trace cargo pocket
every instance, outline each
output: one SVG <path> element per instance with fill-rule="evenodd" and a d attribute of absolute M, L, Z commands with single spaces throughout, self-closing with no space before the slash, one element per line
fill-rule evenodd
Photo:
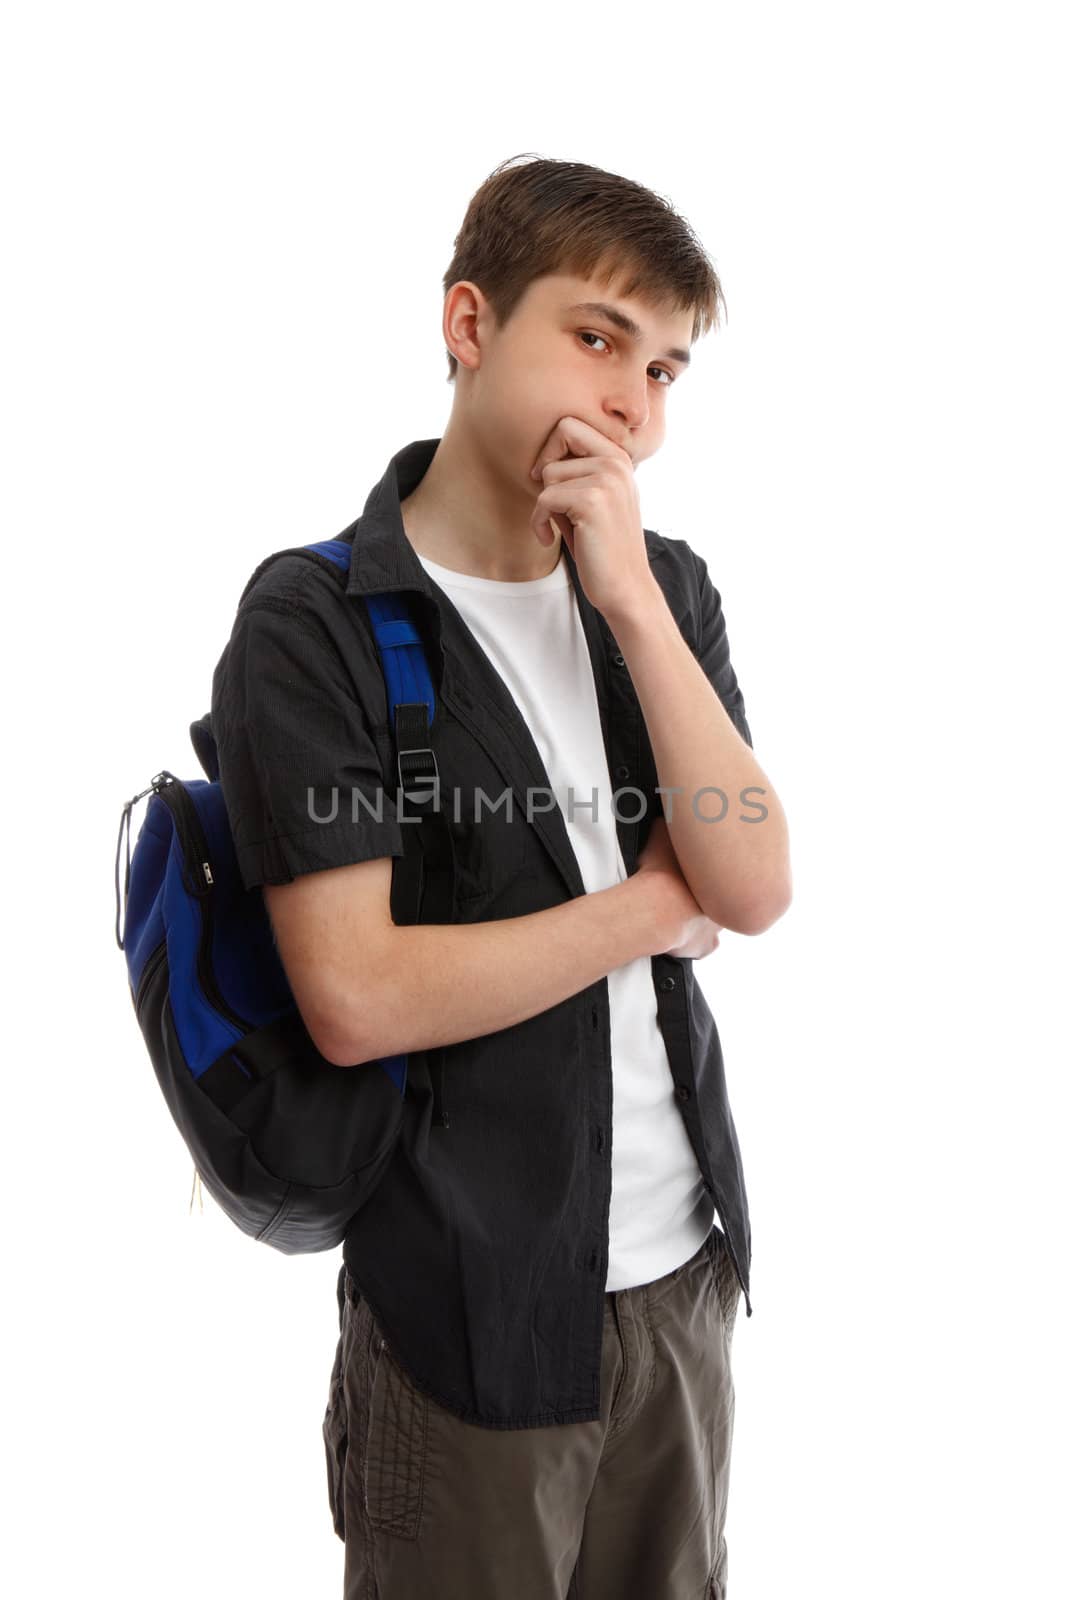
<path fill-rule="evenodd" d="M 731 1343 L 741 1290 L 741 1285 L 732 1261 L 723 1231 L 715 1223 L 708 1240 L 708 1250 L 713 1284 L 722 1316 L 725 1341 L 728 1347 Z"/>
<path fill-rule="evenodd" d="M 377 1354 L 370 1396 L 365 1468 L 366 1508 L 371 1527 L 404 1538 L 416 1538 L 422 1509 L 429 1399 L 416 1389 L 391 1355 L 387 1342 L 376 1328 L 373 1347 Z"/>
<path fill-rule="evenodd" d="M 347 1411 L 343 1387 L 343 1333 L 338 1342 L 330 1383 L 328 1402 L 322 1426 L 326 1452 L 328 1497 L 334 1528 L 339 1538 L 345 1539 L 343 1484 L 348 1444 Z"/>
<path fill-rule="evenodd" d="M 348 1413 L 344 1390 L 346 1295 L 354 1311 L 360 1300 L 359 1292 L 347 1273 L 346 1266 L 342 1262 L 337 1281 L 338 1316 L 340 1331 L 329 1387 L 327 1406 L 322 1426 L 326 1457 L 328 1498 L 335 1531 L 340 1539 L 345 1539 L 344 1498 L 344 1483 L 349 1433 Z"/>

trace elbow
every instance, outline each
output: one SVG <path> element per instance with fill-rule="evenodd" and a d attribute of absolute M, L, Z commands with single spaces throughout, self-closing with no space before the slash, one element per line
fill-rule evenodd
<path fill-rule="evenodd" d="M 365 990 L 361 990 L 358 1016 L 351 1005 L 337 1004 L 321 1009 L 313 1016 L 304 1016 L 305 1025 L 315 1047 L 328 1064 L 338 1067 L 351 1067 L 379 1060 L 383 1052 L 381 1042 L 373 1037 L 368 1023 L 371 1016 L 380 1018 L 380 1003 Z"/>
<path fill-rule="evenodd" d="M 387 1048 L 380 1036 L 376 1037 L 367 1024 L 366 1019 L 357 1027 L 350 1018 L 348 1027 L 337 1026 L 333 1029 L 320 1029 L 320 1037 L 314 1040 L 319 1051 L 330 1064 L 339 1067 L 352 1067 L 378 1061 L 387 1055 L 397 1053 Z M 368 1001 L 364 995 L 364 1005 Z"/>
<path fill-rule="evenodd" d="M 739 919 L 734 924 L 734 931 L 750 936 L 756 936 L 765 932 L 779 920 L 790 907 L 792 899 L 792 885 L 787 883 L 774 894 L 765 896 L 746 905 Z"/>
<path fill-rule="evenodd" d="M 756 936 L 765 932 L 779 920 L 790 907 L 792 899 L 792 885 L 788 879 L 772 891 L 765 892 L 759 896 L 753 895 L 727 908 L 705 909 L 705 914 L 728 930 L 748 936 Z"/>
<path fill-rule="evenodd" d="M 313 1041 L 320 1055 L 331 1065 L 338 1067 L 357 1066 L 378 1058 L 362 1042 L 346 1038 L 339 1034 L 324 1033 L 320 1030 L 317 1036 L 313 1035 Z"/>
<path fill-rule="evenodd" d="M 357 1065 L 358 1053 L 355 1041 L 349 1038 L 336 1019 L 322 1014 L 313 1017 L 305 1012 L 303 1018 L 306 1030 L 317 1052 L 331 1066 Z"/>
<path fill-rule="evenodd" d="M 400 1034 L 406 1032 L 404 1002 L 397 975 L 401 962 L 391 946 L 381 947 L 370 941 L 365 945 L 358 983 L 354 985 L 350 966 L 346 963 L 324 974 L 320 970 L 315 1027 L 308 1026 L 318 1050 L 330 1064 L 340 1067 L 360 1066 L 401 1052 L 396 1042 Z"/>
<path fill-rule="evenodd" d="M 757 936 L 767 931 L 785 912 L 787 905 L 770 907 L 764 906 L 754 910 L 734 924 L 733 931 L 748 936 Z"/>

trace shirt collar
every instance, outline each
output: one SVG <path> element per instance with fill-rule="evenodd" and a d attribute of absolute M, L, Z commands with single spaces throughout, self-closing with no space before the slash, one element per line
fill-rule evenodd
<path fill-rule="evenodd" d="M 425 474 L 440 442 L 439 437 L 411 442 L 394 454 L 381 478 L 370 491 L 355 530 L 347 587 L 347 593 L 368 595 L 405 589 L 415 589 L 433 599 L 431 581 L 405 534 L 400 506 Z"/>

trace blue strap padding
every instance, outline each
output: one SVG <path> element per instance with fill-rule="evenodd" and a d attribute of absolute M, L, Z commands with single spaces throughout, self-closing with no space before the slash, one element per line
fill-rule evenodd
<path fill-rule="evenodd" d="M 420 638 L 412 622 L 404 599 L 399 595 L 368 595 L 366 601 L 383 660 L 391 718 L 395 730 L 395 708 L 397 704 L 426 702 L 428 709 L 428 720 L 432 725 L 435 715 L 436 704 L 432 681 Z"/>
<path fill-rule="evenodd" d="M 390 621 L 384 621 L 379 624 L 377 631 L 377 637 L 384 646 L 392 647 L 403 644 L 419 644 L 421 641 L 413 623 L 408 619 L 397 619 Z"/>
<path fill-rule="evenodd" d="M 397 706 L 408 706 L 426 700 L 427 716 L 432 723 L 437 705 L 434 694 L 434 685 L 418 633 L 411 624 L 410 614 L 400 595 L 368 595 L 366 601 L 386 672 L 386 689 L 389 696 L 389 712 L 395 727 L 397 723 Z"/>
<path fill-rule="evenodd" d="M 308 544 L 302 548 L 322 554 L 344 570 L 349 569 L 352 551 L 351 544 L 341 540 L 331 540 Z"/>
<path fill-rule="evenodd" d="M 428 707 L 428 720 L 433 723 L 436 707 L 432 681 L 419 634 L 411 618 L 405 599 L 397 595 L 367 595 L 366 601 L 384 664 L 391 719 L 395 730 L 395 704 L 425 702 Z M 342 539 L 310 543 L 302 548 L 324 555 L 345 571 L 351 566 L 352 545 Z"/>

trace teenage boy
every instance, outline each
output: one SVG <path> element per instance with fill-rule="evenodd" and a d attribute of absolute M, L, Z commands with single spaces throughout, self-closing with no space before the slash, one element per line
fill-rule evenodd
<path fill-rule="evenodd" d="M 740 1294 L 750 1315 L 748 1201 L 716 1027 L 691 965 L 716 947 L 719 929 L 758 935 L 783 914 L 791 898 L 787 829 L 780 801 L 755 756 L 716 588 L 688 543 L 643 529 L 634 472 L 665 440 L 670 389 L 684 382 L 692 342 L 716 322 L 722 289 L 686 223 L 659 197 L 624 178 L 576 163 L 537 160 L 499 167 L 471 200 L 444 283 L 443 331 L 454 398 L 444 435 L 399 449 L 343 538 L 353 543 L 349 574 L 305 558 L 281 559 L 247 587 L 214 683 L 212 711 L 224 792 L 245 885 L 261 884 L 280 953 L 311 1038 L 338 1070 L 363 1071 L 385 1056 L 406 1055 L 403 1124 L 387 1171 L 348 1228 L 338 1284 L 340 1334 L 323 1425 L 333 1526 L 345 1542 L 345 1600 L 693 1600 L 727 1594 L 725 1523 L 734 1405 L 729 1351 Z M 390 707 L 364 597 L 403 591 L 417 621 L 435 683 L 431 743 L 453 856 L 446 915 L 398 924 L 391 915 L 394 860 L 420 847 L 398 791 Z"/>

